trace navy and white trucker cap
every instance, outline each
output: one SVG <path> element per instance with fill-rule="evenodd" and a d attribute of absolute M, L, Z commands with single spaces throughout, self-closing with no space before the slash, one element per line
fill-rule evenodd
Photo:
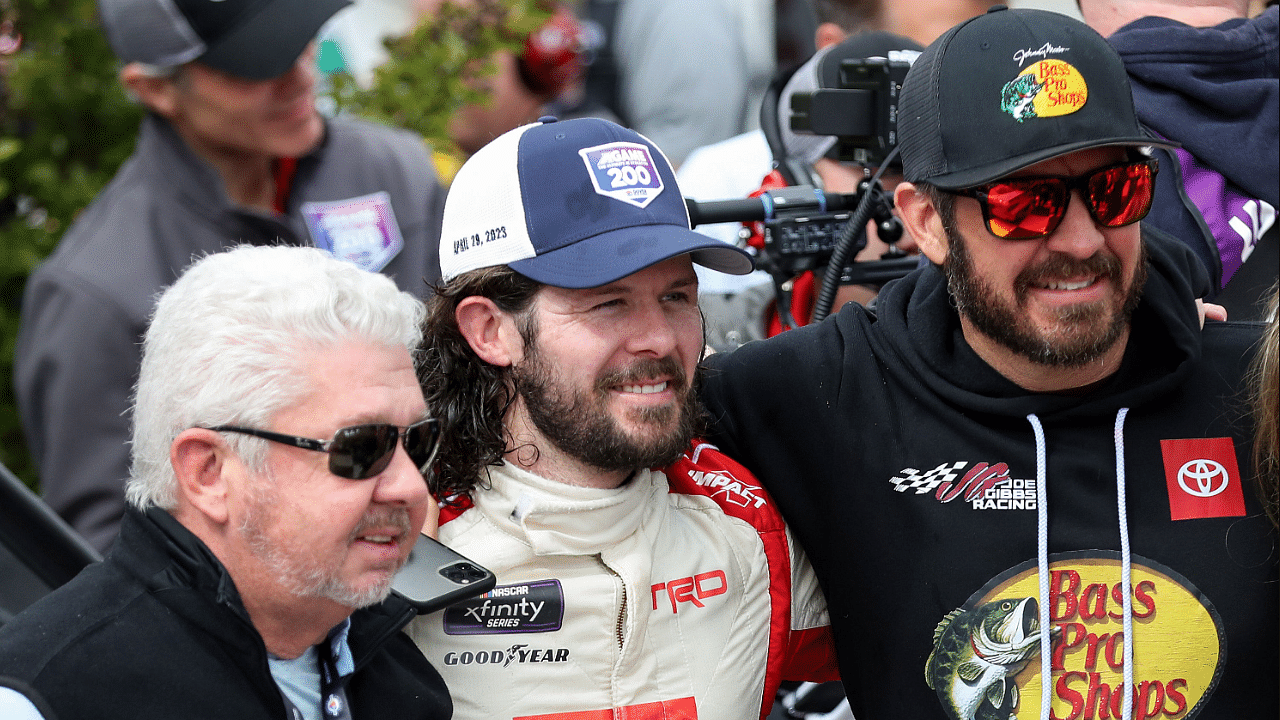
<path fill-rule="evenodd" d="M 352 0 L 98 0 L 99 14 L 111 48 L 122 61 L 170 67 L 197 60 L 203 64 L 235 77 L 250 80 L 264 80 L 280 76 L 290 69 L 327 20 Z"/>
<path fill-rule="evenodd" d="M 475 269 L 504 265 L 541 284 L 570 289 L 597 287 L 623 278 L 668 258 L 687 253 L 697 265 L 739 276 L 753 270 L 750 255 L 738 248 L 691 230 L 687 208 L 667 158 L 649 139 L 602 118 L 579 118 L 561 122 L 546 117 L 538 122 L 510 130 L 483 147 L 460 168 L 447 192 L 439 258 L 444 282 Z"/>

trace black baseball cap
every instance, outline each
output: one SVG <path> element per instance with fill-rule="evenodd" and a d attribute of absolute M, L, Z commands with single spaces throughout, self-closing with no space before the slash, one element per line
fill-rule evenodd
<path fill-rule="evenodd" d="M 288 71 L 327 20 L 352 0 L 99 0 L 99 13 L 109 42 L 120 60 L 168 67 L 196 61 L 233 76 L 249 80 L 263 80 L 276 77 Z"/>
<path fill-rule="evenodd" d="M 1130 147 L 1179 145 L 1151 136 L 1138 123 L 1128 78 L 1121 58 L 1104 38 L 1085 24 L 1061 13 L 998 6 L 951 29 L 926 48 L 907 74 L 902 87 L 898 128 L 905 180 L 912 182 L 924 181 L 943 189 L 960 189 L 991 182 L 1030 165 L 1084 149 L 1112 146 Z"/>

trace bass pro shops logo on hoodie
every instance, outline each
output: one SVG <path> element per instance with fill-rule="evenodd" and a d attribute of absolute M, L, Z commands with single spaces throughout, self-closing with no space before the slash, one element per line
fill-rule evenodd
<path fill-rule="evenodd" d="M 1134 655 L 1132 688 L 1126 691 L 1124 679 L 1124 620 L 1120 554 L 1106 549 L 1051 554 L 1047 597 L 1050 644 L 1050 715 L 1057 720 L 1092 720 L 1121 717 L 1125 692 L 1132 694 L 1134 720 L 1163 719 L 1190 720 L 1198 716 L 1218 683 L 1226 653 L 1222 619 L 1207 597 L 1184 577 L 1154 561 L 1131 555 L 1131 597 Z M 953 720 L 1037 720 L 1041 719 L 1041 634 L 1037 561 L 1032 559 L 1001 574 L 940 620 L 933 634 L 933 646 L 924 667 L 925 683 L 934 691 L 947 717 Z"/>
<path fill-rule="evenodd" d="M 976 510 L 1037 510 L 1037 483 L 1035 479 L 1019 479 L 1011 477 L 1008 465 L 1002 462 L 997 463 L 957 461 L 943 464 L 924 472 L 914 468 L 905 468 L 888 480 L 896 492 L 920 495 L 931 494 L 939 503 L 948 503 L 960 500 Z"/>

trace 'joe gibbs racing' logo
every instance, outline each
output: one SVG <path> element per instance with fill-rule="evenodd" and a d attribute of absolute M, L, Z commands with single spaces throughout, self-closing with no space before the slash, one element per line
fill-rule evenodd
<path fill-rule="evenodd" d="M 1007 463 L 997 463 L 957 461 L 941 464 L 925 473 L 913 468 L 905 468 L 889 479 L 895 492 L 921 495 L 932 493 L 939 503 L 948 503 L 960 499 L 976 510 L 1035 510 L 1037 506 L 1037 480 L 1012 478 Z"/>
<path fill-rule="evenodd" d="M 642 144 L 623 142 L 617 142 L 578 150 L 585 163 L 597 193 L 644 208 L 660 195 L 664 188 L 662 179 L 648 147 Z"/>

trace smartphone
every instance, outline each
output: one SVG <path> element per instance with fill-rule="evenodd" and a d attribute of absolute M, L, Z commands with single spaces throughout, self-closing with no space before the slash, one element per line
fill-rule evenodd
<path fill-rule="evenodd" d="M 394 578 L 391 590 L 413 604 L 419 615 L 430 614 L 463 600 L 480 595 L 494 588 L 496 575 L 427 535 L 420 535 L 407 561 Z"/>

